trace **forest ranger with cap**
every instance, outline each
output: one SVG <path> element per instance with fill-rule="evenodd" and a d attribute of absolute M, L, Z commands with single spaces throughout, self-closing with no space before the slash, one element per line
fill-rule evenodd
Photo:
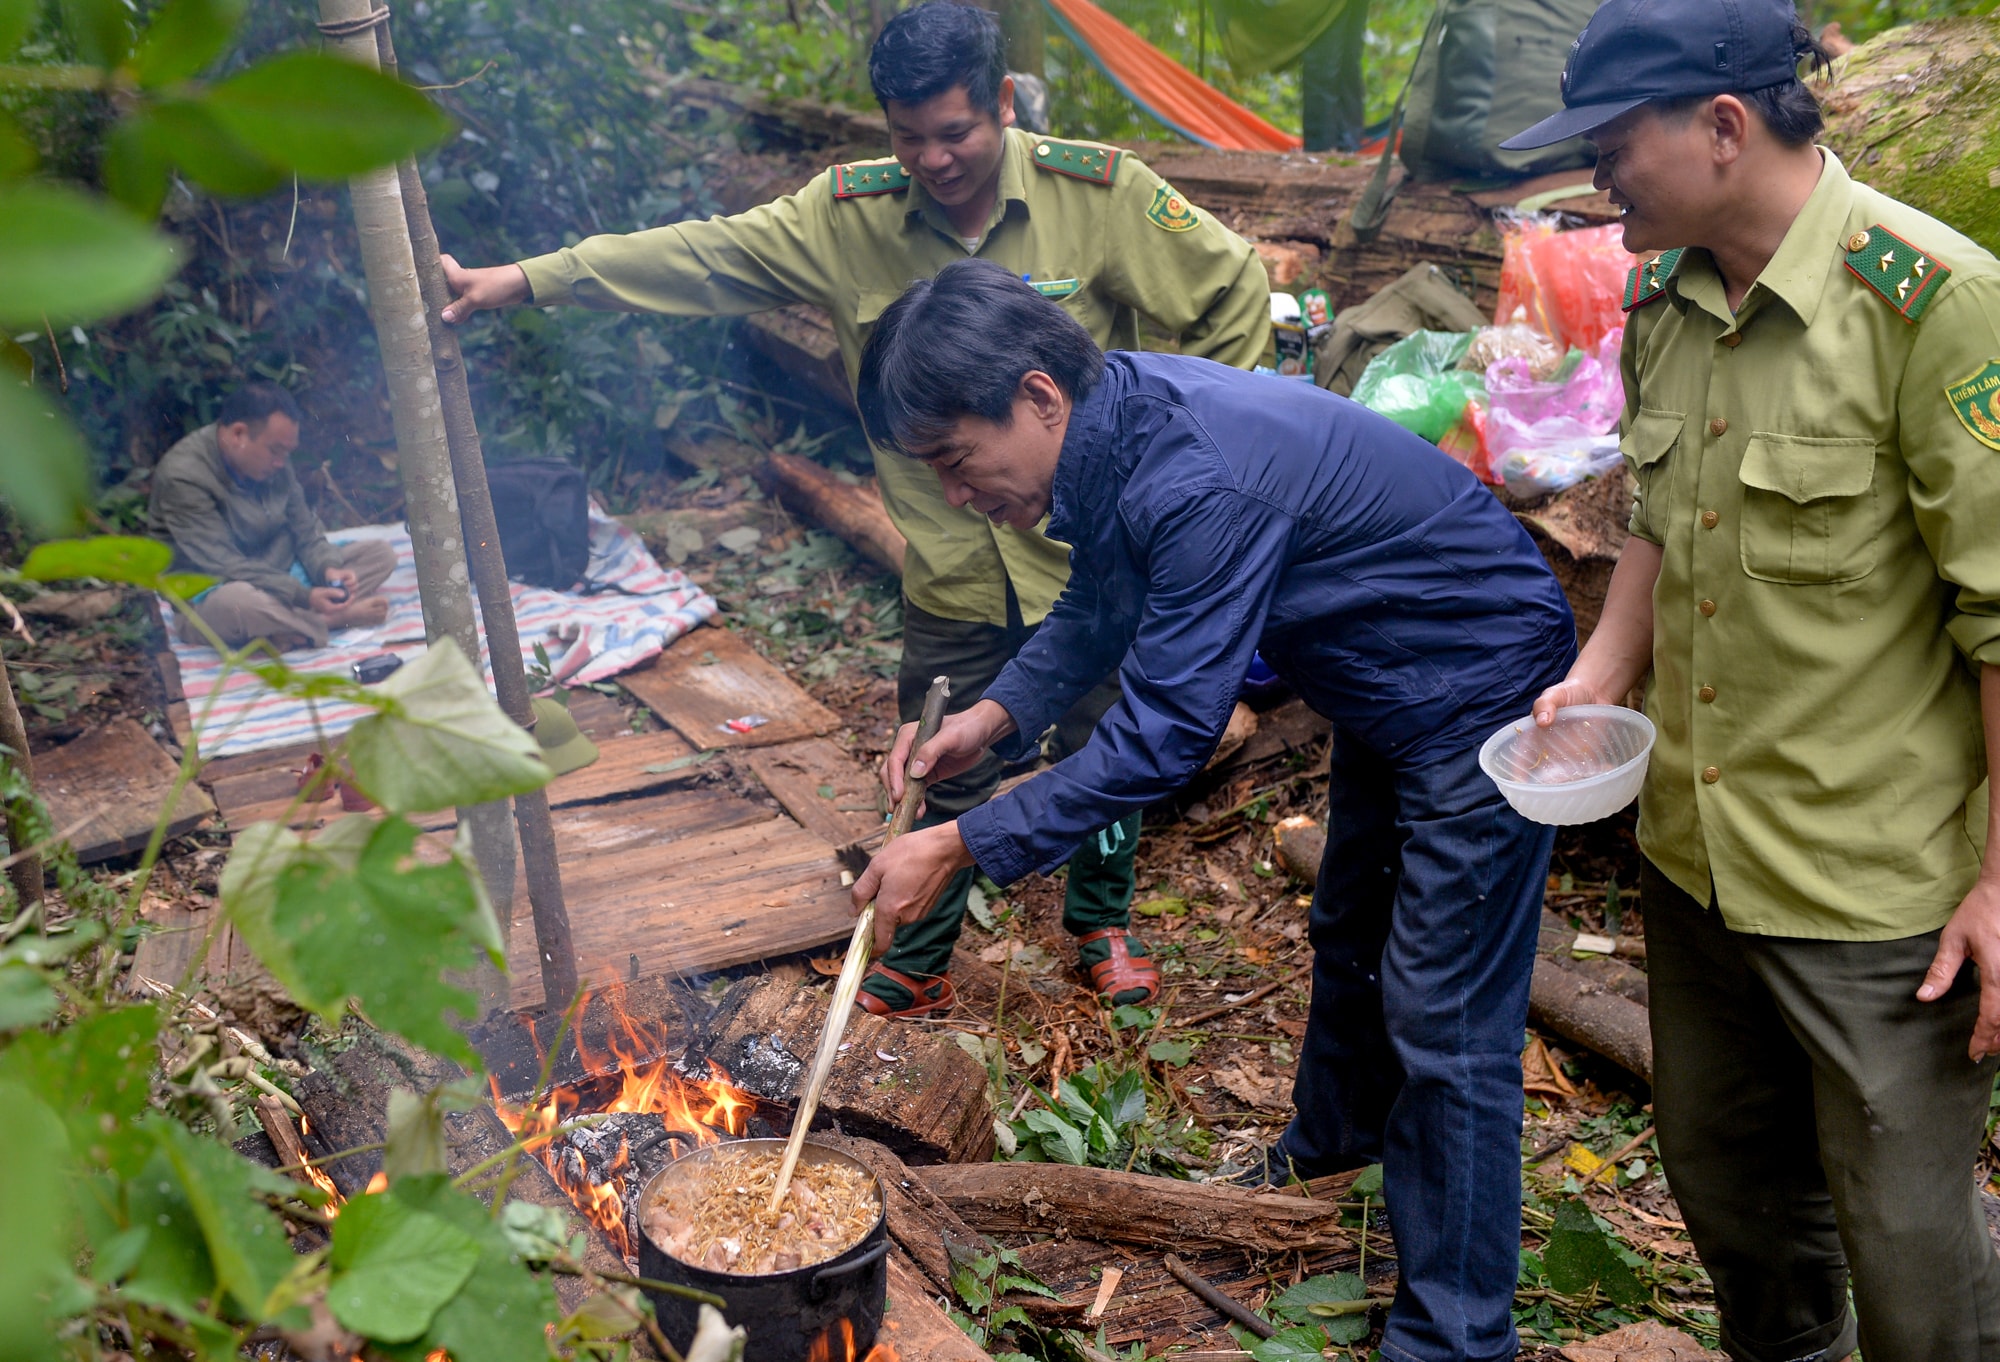
<path fill-rule="evenodd" d="M 1564 75 L 1564 110 L 1502 145 L 1528 148 L 1583 134 L 1597 147 L 1596 182 L 1621 210 L 1627 249 L 1662 253 L 1634 269 L 1626 292 L 1624 453 L 1636 488 L 1630 530 L 1600 622 L 1569 676 L 1535 703 L 1544 724 L 1560 705 L 1618 702 L 1642 680 L 1658 737 L 1639 804 L 1657 1120 L 1663 1168 L 1716 1293 L 1724 1349 L 1739 1362 L 1841 1359 L 1859 1347 L 1869 1362 L 2000 1359 L 2000 1272 L 1973 1179 L 2000 1047 L 2000 835 L 1981 784 L 2000 759 L 2000 274 L 1991 254 L 1940 222 L 1858 183 L 1815 138 L 1823 123 L 1798 61 L 1821 56 L 1787 0 L 1607 0 L 1577 40 Z"/>
<path fill-rule="evenodd" d="M 447 322 L 488 306 L 561 303 L 688 316 L 750 313 L 805 301 L 829 309 L 851 382 L 873 322 L 910 281 L 970 256 L 996 261 L 1066 308 L 1102 347 L 1137 348 L 1142 315 L 1180 338 L 1180 350 L 1248 369 L 1262 354 L 1268 334 L 1268 283 L 1260 261 L 1245 241 L 1185 200 L 1135 157 L 1109 146 L 1032 136 L 1016 127 L 998 22 L 983 10 L 932 0 L 892 18 L 870 53 L 870 82 L 887 115 L 893 159 L 837 166 L 796 193 L 738 215 L 604 237 L 515 265 L 468 270 L 445 258 L 446 277 L 456 297 Z M 1068 549 L 1033 526 L 1009 527 L 945 502 L 931 473 L 909 459 L 877 449 L 876 466 L 888 514 L 906 539 L 904 650 L 898 688 L 902 719 L 914 720 L 932 676 L 951 676 L 953 711 L 972 706 L 1051 608 L 1068 575 Z M 1093 833 L 1069 864 L 1064 916 L 1095 989 L 1117 1003 L 1145 1003 L 1158 993 L 1158 970 L 1128 929 L 1138 814 Z M 866 979 L 862 1001 L 871 1011 L 916 1016 L 950 1007 L 954 993 L 946 972 L 973 879 L 969 871 L 947 886 L 938 911 L 903 936 Z M 993 759 L 931 789 L 932 819 L 946 818 L 982 803 L 997 788 L 1003 764 Z M 1052 755 L 1078 747 L 1117 693 L 1107 681 L 1056 723 Z"/>

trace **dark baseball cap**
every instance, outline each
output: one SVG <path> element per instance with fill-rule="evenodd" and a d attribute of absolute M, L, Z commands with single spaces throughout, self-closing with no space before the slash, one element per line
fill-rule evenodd
<path fill-rule="evenodd" d="M 1754 90 L 1796 79 L 1799 58 L 1793 45 L 1794 0 L 1604 0 L 1573 44 L 1561 78 L 1564 109 L 1498 144 L 1504 150 L 1525 150 L 1551 145 L 1588 132 L 1645 103 L 1656 100 Z"/>

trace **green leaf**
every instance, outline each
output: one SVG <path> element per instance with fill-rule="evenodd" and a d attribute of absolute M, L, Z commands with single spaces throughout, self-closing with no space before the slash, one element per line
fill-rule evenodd
<path fill-rule="evenodd" d="M 516 1253 L 528 1262 L 544 1262 L 566 1252 L 569 1219 L 555 1208 L 517 1200 L 507 1202 L 503 1210 L 500 1223 Z"/>
<path fill-rule="evenodd" d="M 9 1362 L 36 1362 L 57 1357 L 56 1332 L 48 1318 L 47 1294 L 70 1275 L 68 1234 L 71 1213 L 68 1203 L 70 1152 L 63 1126 L 56 1113 L 25 1086 L 0 1081 L 0 1164 L 0 1277 L 0 1320 L 10 1321 L 0 1351 Z"/>
<path fill-rule="evenodd" d="M 1358 1275 L 1345 1272 L 1308 1278 L 1268 1302 L 1267 1313 L 1295 1324 L 1319 1326 L 1336 1343 L 1354 1342 L 1366 1337 L 1369 1331 L 1365 1285 Z M 1357 1312 L 1326 1315 L 1327 1308 L 1342 1303 L 1362 1306 Z"/>
<path fill-rule="evenodd" d="M 341 1324 L 365 1337 L 395 1344 L 416 1339 L 429 1329 L 439 1310 L 466 1284 L 482 1254 L 473 1237 L 434 1215 L 413 1208 L 392 1196 L 370 1195 L 351 1199 L 334 1225 L 330 1260 L 333 1275 L 326 1302 Z"/>
<path fill-rule="evenodd" d="M 74 533 L 86 524 L 92 485 L 90 457 L 74 427 L 42 395 L 13 381 L 11 375 L 0 375 L 0 448 L 6 449 L 6 457 L 0 459 L 0 498 L 43 534 Z M 7 265 L 0 261 L 0 278 L 7 274 Z"/>
<path fill-rule="evenodd" d="M 551 1353 L 545 1326 L 562 1317 L 554 1292 L 547 1282 L 525 1270 L 507 1235 L 482 1202 L 453 1188 L 442 1174 L 396 1182 L 385 1194 L 445 1221 L 472 1237 L 480 1249 L 478 1263 L 460 1291 L 441 1308 L 423 1338 L 397 1351 L 415 1362 L 441 1347 L 454 1358 L 482 1362 L 549 1362 Z"/>
<path fill-rule="evenodd" d="M 1328 1332 L 1317 1326 L 1293 1326 L 1281 1330 L 1268 1339 L 1257 1341 L 1249 1348 L 1250 1356 L 1257 1362 L 1318 1362 L 1329 1341 Z"/>
<path fill-rule="evenodd" d="M 1120 1005 L 1113 1009 L 1112 1018 L 1114 1026 L 1123 1029 L 1134 1029 L 1149 1030 L 1159 1021 L 1159 1009 L 1133 1005 Z"/>
<path fill-rule="evenodd" d="M 1599 1227 L 1584 1201 L 1573 1197 L 1559 1205 L 1541 1257 L 1551 1288 L 1562 1295 L 1583 1295 L 1596 1286 L 1617 1305 L 1636 1304 L 1646 1298 L 1646 1290 L 1620 1256 L 1614 1240 Z"/>
<path fill-rule="evenodd" d="M 170 564 L 173 551 L 169 545 L 156 540 L 132 536 L 98 536 L 94 538 L 52 541 L 35 546 L 21 568 L 21 575 L 33 581 L 56 581 L 80 578 L 93 578 L 150 588 Z"/>
<path fill-rule="evenodd" d="M 405 1177 L 442 1173 L 447 1169 L 445 1112 L 469 1110 L 477 1100 L 477 1092 L 465 1084 L 447 1084 L 420 1096 L 404 1088 L 392 1091 L 388 1100 L 386 1146 L 382 1168 L 392 1184 Z"/>
<path fill-rule="evenodd" d="M 137 1123 L 148 1110 L 149 1074 L 156 1057 L 155 1040 L 160 1024 L 158 1009 L 148 1004 L 97 1012 L 55 1032 L 31 1032 L 13 1038 L 0 1054 L 0 1080 L 23 1084 L 62 1115 L 79 1159 L 130 1175 L 154 1155 L 153 1138 Z"/>
<path fill-rule="evenodd" d="M 170 186 L 173 163 L 158 134 L 147 109 L 117 123 L 104 142 L 101 159 L 101 173 L 105 189 L 112 199 L 142 221 L 151 222 L 157 220 Z"/>
<path fill-rule="evenodd" d="M 198 595 L 216 585 L 219 579 L 206 574 L 186 572 L 161 574 L 153 585 L 156 590 L 186 600 Z"/>
<path fill-rule="evenodd" d="M 254 824 L 240 835 L 221 880 L 222 900 L 247 944 L 300 1004 L 337 1023 L 349 997 L 356 998 L 373 1023 L 472 1066 L 479 1061 L 467 1041 L 444 1019 L 446 1010 L 476 1016 L 476 995 L 444 982 L 444 972 L 469 970 L 477 958 L 476 941 L 492 930 L 462 861 L 433 867 L 416 862 L 411 854 L 419 830 L 398 816 L 379 821 L 355 817 L 340 819 L 310 843 L 273 824 Z"/>
<path fill-rule="evenodd" d="M 132 36 L 130 12 L 122 0 L 62 0 L 61 8 L 66 27 L 70 33 L 80 59 L 87 64 L 108 69 L 115 68 L 124 62 L 130 51 Z"/>
<path fill-rule="evenodd" d="M 0 1032 L 36 1027 L 55 1014 L 59 1004 L 55 991 L 41 970 L 20 961 L 0 962 Z"/>
<path fill-rule="evenodd" d="M 245 144 L 205 106 L 194 101 L 162 99 L 132 121 L 143 124 L 146 137 L 161 155 L 206 187 L 224 196 L 251 197 L 267 192 L 285 181 L 288 173 Z"/>
<path fill-rule="evenodd" d="M 262 1320 L 270 1295 L 291 1270 L 294 1260 L 281 1220 L 258 1199 L 258 1192 L 289 1195 L 294 1187 L 285 1179 L 248 1161 L 217 1140 L 199 1136 L 172 1120 L 158 1119 L 147 1124 L 174 1171 L 201 1232 L 220 1287 L 227 1291 L 245 1318 Z"/>
<path fill-rule="evenodd" d="M 1040 1144 L 1049 1156 L 1063 1162 L 1081 1166 L 1087 1162 L 1086 1142 L 1083 1132 L 1054 1112 L 1039 1108 L 1026 1113 L 1024 1118 L 1028 1127 L 1042 1137 Z"/>
<path fill-rule="evenodd" d="M 170 0 L 157 11 L 137 44 L 132 63 L 135 76 L 141 86 L 152 87 L 195 77 L 227 49 L 246 8 L 243 0 Z"/>
<path fill-rule="evenodd" d="M 272 162 L 315 178 L 341 178 L 386 165 L 442 141 L 451 131 L 451 123 L 424 94 L 391 77 L 328 53 L 294 52 L 263 61 L 209 89 L 207 107 L 244 145 Z"/>
<path fill-rule="evenodd" d="M 21 133 L 12 119 L 0 113 L 0 181 L 14 180 L 35 168 L 38 158 L 35 148 Z"/>
<path fill-rule="evenodd" d="M 1146 1052 L 1149 1059 L 1176 1067 L 1183 1067 L 1190 1062 L 1196 1047 L 1194 1042 L 1185 1040 L 1175 1041 L 1160 1040 L 1151 1044 Z"/>
<path fill-rule="evenodd" d="M 38 0 L 0 0 L 0 59 L 12 57 L 32 27 L 41 7 Z"/>
<path fill-rule="evenodd" d="M 598 1292 L 585 1300 L 579 1309 L 562 1322 L 561 1332 L 583 1339 L 601 1340 L 622 1337 L 642 1328 L 645 1320 L 651 1316 L 651 1308 L 637 1289 L 629 1286 L 614 1286 Z"/>
<path fill-rule="evenodd" d="M 74 190 L 33 181 L 0 189 L 0 326 L 41 325 L 44 317 L 58 323 L 80 323 L 123 312 L 154 297 L 176 268 L 172 243 L 115 206 Z"/>
<path fill-rule="evenodd" d="M 1349 1194 L 1350 1198 L 1381 1198 L 1383 1191 L 1383 1168 L 1379 1163 L 1362 1168 L 1350 1186 Z"/>
<path fill-rule="evenodd" d="M 386 710 L 354 725 L 346 749 L 358 784 L 386 809 L 399 813 L 477 804 L 542 788 L 552 776 L 533 737 L 506 717 L 476 671 L 450 639 L 438 639 L 424 653 L 375 689 Z"/>
<path fill-rule="evenodd" d="M 122 1292 L 134 1300 L 186 1318 L 203 1313 L 201 1302 L 214 1295 L 217 1277 L 200 1227 L 173 1165 L 163 1150 L 155 1146 L 150 1159 L 124 1189 L 131 1230 L 145 1234 L 144 1245 L 120 1285 Z"/>
<path fill-rule="evenodd" d="M 1147 1102 L 1143 1076 L 1138 1069 L 1130 1069 L 1118 1075 L 1100 1101 L 1100 1107 L 1113 1126 L 1120 1130 L 1145 1120 Z"/>

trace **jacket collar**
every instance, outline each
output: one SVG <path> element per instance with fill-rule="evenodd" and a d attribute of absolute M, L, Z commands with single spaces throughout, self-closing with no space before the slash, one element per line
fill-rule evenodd
<path fill-rule="evenodd" d="M 1822 146 L 1823 169 L 1818 183 L 1788 230 L 1779 247 L 1751 287 L 1733 318 L 1727 303 L 1724 284 L 1709 252 L 1700 248 L 1687 252 L 1669 284 L 1678 297 L 1702 307 L 1726 322 L 1745 322 L 1768 294 L 1790 307 L 1803 324 L 1810 325 L 1824 296 L 1828 281 L 1838 269 L 1854 204 L 1854 184 L 1836 155 Z"/>
<path fill-rule="evenodd" d="M 1051 507 L 1045 535 L 1059 542 L 1074 546 L 1088 538 L 1092 527 L 1103 528 L 1109 519 L 1100 513 L 1105 506 L 1116 502 L 1123 479 L 1111 476 L 1115 454 L 1113 449 L 1118 405 L 1130 383 L 1125 361 L 1115 353 L 1107 355 L 1102 378 L 1093 390 L 1073 407 L 1053 479 Z"/>

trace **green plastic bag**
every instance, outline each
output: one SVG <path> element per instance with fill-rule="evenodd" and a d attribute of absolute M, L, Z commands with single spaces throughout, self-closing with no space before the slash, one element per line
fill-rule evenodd
<path fill-rule="evenodd" d="M 1468 350 L 1473 334 L 1418 330 L 1382 351 L 1371 361 L 1354 387 L 1353 399 L 1434 443 L 1460 420 L 1469 401 L 1486 396 L 1483 374 L 1455 367 Z"/>

